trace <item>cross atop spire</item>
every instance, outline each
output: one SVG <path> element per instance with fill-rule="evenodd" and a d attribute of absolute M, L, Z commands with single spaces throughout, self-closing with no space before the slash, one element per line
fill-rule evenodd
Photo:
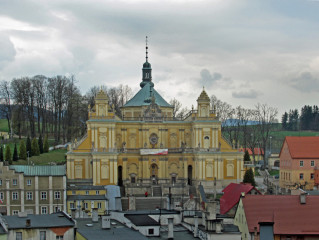
<path fill-rule="evenodd" d="M 148 36 L 146 36 L 146 62 L 148 62 Z"/>

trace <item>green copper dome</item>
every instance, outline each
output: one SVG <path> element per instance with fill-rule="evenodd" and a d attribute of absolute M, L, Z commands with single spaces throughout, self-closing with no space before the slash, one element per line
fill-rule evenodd
<path fill-rule="evenodd" d="M 146 62 L 143 64 L 143 68 L 151 68 L 151 64 L 148 62 Z"/>

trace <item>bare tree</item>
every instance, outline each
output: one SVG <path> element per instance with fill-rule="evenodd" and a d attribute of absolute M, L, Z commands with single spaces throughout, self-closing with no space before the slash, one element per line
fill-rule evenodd
<path fill-rule="evenodd" d="M 9 132 L 12 139 L 13 130 L 12 132 L 12 104 L 11 100 L 10 83 L 7 81 L 4 80 L 0 82 L 0 110 L 5 117 L 6 117 L 8 124 Z"/>
<path fill-rule="evenodd" d="M 258 130 L 260 133 L 261 137 L 260 142 L 261 140 L 261 145 L 264 151 L 264 167 L 266 167 L 266 161 L 265 157 L 266 153 L 271 130 L 274 122 L 276 121 L 276 117 L 279 111 L 275 108 L 271 107 L 266 104 L 262 104 L 258 103 L 256 106 L 256 110 L 258 125 Z"/>
<path fill-rule="evenodd" d="M 170 105 L 173 106 L 173 116 L 174 118 L 178 115 L 177 114 L 180 110 L 182 106 L 181 102 L 174 98 L 175 99 L 171 99 L 169 102 Z"/>

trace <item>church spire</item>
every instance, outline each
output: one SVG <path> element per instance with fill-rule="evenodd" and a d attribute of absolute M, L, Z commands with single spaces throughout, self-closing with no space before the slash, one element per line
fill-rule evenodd
<path fill-rule="evenodd" d="M 148 38 L 146 35 L 146 61 L 143 65 L 142 74 L 142 80 L 143 80 L 140 84 L 141 88 L 143 88 L 146 84 L 146 83 L 150 82 L 153 87 L 155 85 L 152 82 L 152 70 L 151 65 L 148 61 Z"/>

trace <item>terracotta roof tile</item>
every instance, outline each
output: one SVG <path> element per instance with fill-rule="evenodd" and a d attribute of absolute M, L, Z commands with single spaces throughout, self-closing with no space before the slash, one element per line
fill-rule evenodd
<path fill-rule="evenodd" d="M 223 191 L 224 193 L 220 200 L 220 212 L 221 214 L 225 214 L 231 209 L 239 202 L 242 191 L 243 192 L 246 194 L 250 192 L 253 188 L 254 189 L 259 192 L 258 190 L 251 185 L 249 184 L 242 184 L 244 183 L 238 184 L 234 183 L 230 183 Z"/>
<path fill-rule="evenodd" d="M 296 195 L 246 195 L 243 199 L 243 204 L 248 225 L 249 232 L 254 232 L 254 226 L 259 230 L 258 222 L 265 222 L 274 221 L 274 234 L 315 234 L 319 234 L 319 226 L 318 222 L 319 210 L 319 196 L 306 196 L 306 204 L 300 204 L 300 196 Z"/>
<path fill-rule="evenodd" d="M 295 137 L 289 136 L 285 138 L 285 140 L 288 145 L 290 154 L 292 158 L 319 158 L 319 137 Z"/>

